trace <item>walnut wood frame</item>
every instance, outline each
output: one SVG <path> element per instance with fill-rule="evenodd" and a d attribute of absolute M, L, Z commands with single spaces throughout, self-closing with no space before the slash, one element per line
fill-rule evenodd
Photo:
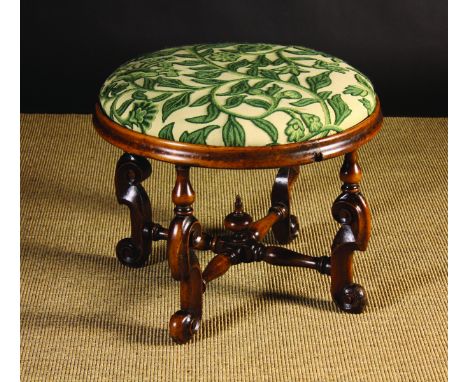
<path fill-rule="evenodd" d="M 223 275 L 232 265 L 256 261 L 264 261 L 272 265 L 306 267 L 331 277 L 331 295 L 337 306 L 345 312 L 362 313 L 367 303 L 367 297 L 363 287 L 353 282 L 353 254 L 355 250 L 365 251 L 370 235 L 370 210 L 359 188 L 362 173 L 357 161 L 357 149 L 372 138 L 381 127 L 382 117 L 378 99 L 376 109 L 367 119 L 342 133 L 313 141 L 269 147 L 217 147 L 168 141 L 134 132 L 118 125 L 103 114 L 101 107 L 97 103 L 93 120 L 95 128 L 102 137 L 125 152 L 117 163 L 115 178 L 117 202 L 129 206 L 131 218 L 131 237 L 122 240 L 117 244 L 116 251 L 119 261 L 128 267 L 141 267 L 146 263 L 151 250 L 152 241 L 167 240 L 167 256 L 172 277 L 180 283 L 180 308 L 170 319 L 169 329 L 171 337 L 178 343 L 187 343 L 199 328 L 202 315 L 202 298 L 208 283 Z M 340 225 L 331 248 L 331 256 L 313 257 L 275 246 L 266 246 L 260 242 L 271 228 L 276 240 L 281 244 L 287 244 L 296 238 L 299 229 L 298 220 L 291 212 L 291 190 L 299 174 L 299 166 L 345 154 L 340 173 L 342 192 L 332 205 L 332 215 Z M 271 206 L 266 216 L 254 222 L 251 216 L 244 212 L 242 200 L 237 196 L 233 212 L 225 217 L 225 227 L 230 233 L 214 236 L 202 230 L 201 224 L 194 215 L 192 205 L 195 199 L 195 193 L 190 183 L 189 172 L 191 166 L 239 169 L 266 168 L 279 168 L 271 193 Z M 168 229 L 152 222 L 151 203 L 141 183 L 151 175 L 151 166 L 146 157 L 176 164 L 176 181 L 172 194 L 172 199 L 175 206 L 173 219 Z M 210 250 L 215 254 L 204 270 L 200 269 L 195 250 L 203 251 Z"/>
<path fill-rule="evenodd" d="M 350 151 L 354 151 L 374 137 L 381 127 L 382 117 L 379 100 L 377 98 L 374 112 L 367 118 L 353 127 L 348 129 L 343 132 L 319 139 L 304 142 L 262 147 L 232 147 L 212 146 L 184 143 L 166 140 L 142 134 L 121 126 L 107 117 L 104 113 L 99 103 L 96 104 L 93 119 L 94 125 L 97 131 L 105 140 L 127 152 L 154 159 L 181 165 L 214 168 L 237 169 L 252 169 L 290 167 L 308 164 L 342 155 Z"/>

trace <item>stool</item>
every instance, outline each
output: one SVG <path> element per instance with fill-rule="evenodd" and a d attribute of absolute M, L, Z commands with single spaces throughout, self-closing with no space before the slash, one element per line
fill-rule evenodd
<path fill-rule="evenodd" d="M 180 283 L 180 309 L 170 319 L 169 330 L 171 337 L 178 343 L 188 342 L 199 328 L 202 312 L 202 297 L 208 283 L 221 276 L 234 264 L 262 261 L 275 265 L 311 268 L 331 277 L 331 295 L 338 307 L 348 313 L 361 313 L 368 302 L 363 287 L 353 282 L 353 250 L 365 251 L 369 240 L 371 223 L 369 208 L 359 188 L 362 173 L 358 163 L 357 149 L 372 138 L 381 127 L 382 119 L 379 101 L 368 78 L 359 71 L 336 57 L 304 47 L 267 44 L 244 44 L 227 43 L 193 45 L 166 49 L 141 56 L 122 65 L 106 80 L 100 92 L 93 117 L 94 126 L 102 137 L 125 152 L 118 161 L 115 174 L 115 187 L 118 202 L 129 206 L 131 219 L 131 237 L 121 240 L 116 247 L 117 259 L 128 267 L 144 266 L 152 249 L 152 241 L 167 240 L 167 256 L 172 277 Z M 284 245 L 298 236 L 298 219 L 291 213 L 290 204 L 292 187 L 299 174 L 299 166 L 320 161 L 342 155 L 344 159 L 340 174 L 342 192 L 332 205 L 332 217 L 341 225 L 331 245 L 331 256 L 311 257 L 277 246 L 265 246 L 261 241 L 271 229 L 277 242 Z M 189 179 L 190 166 L 230 169 L 256 169 L 279 168 L 271 193 L 271 206 L 265 217 L 255 221 L 244 210 L 240 195 L 235 198 L 234 211 L 225 217 L 226 234 L 213 235 L 203 230 L 193 211 L 195 194 Z M 146 157 L 175 164 L 176 178 L 172 196 L 175 216 L 167 229 L 152 221 L 151 203 L 141 183 L 151 175 L 151 166 Z M 216 254 L 202 272 L 195 251 L 208 250 Z"/>

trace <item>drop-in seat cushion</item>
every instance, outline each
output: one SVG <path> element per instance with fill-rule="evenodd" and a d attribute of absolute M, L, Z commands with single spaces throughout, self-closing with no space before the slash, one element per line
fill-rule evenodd
<path fill-rule="evenodd" d="M 105 114 L 118 124 L 134 131 L 164 139 L 189 143 L 217 146 L 263 146 L 307 141 L 342 132 L 367 118 L 376 107 L 376 97 L 372 85 L 366 76 L 338 58 L 305 47 L 264 44 L 230 44 L 197 45 L 166 49 L 141 56 L 122 65 L 106 80 L 100 92 L 100 103 Z"/>

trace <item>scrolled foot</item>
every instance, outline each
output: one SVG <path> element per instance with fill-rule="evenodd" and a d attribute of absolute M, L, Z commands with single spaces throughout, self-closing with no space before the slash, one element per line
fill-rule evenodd
<path fill-rule="evenodd" d="M 139 268 L 144 266 L 148 260 L 148 256 L 141 252 L 134 244 L 131 238 L 126 238 L 119 241 L 116 247 L 116 254 L 119 261 L 124 265 L 133 268 Z"/>
<path fill-rule="evenodd" d="M 294 240 L 298 235 L 299 231 L 299 225 L 298 218 L 294 215 L 290 215 L 290 219 L 289 223 L 290 227 L 290 241 Z"/>
<path fill-rule="evenodd" d="M 170 320 L 169 327 L 169 333 L 171 337 L 176 343 L 181 344 L 187 343 L 199 329 L 200 323 L 199 318 L 194 317 L 194 315 L 189 312 L 182 310 L 180 310 L 173 314 Z"/>
<path fill-rule="evenodd" d="M 116 196 L 119 203 L 127 206 L 130 210 L 131 224 L 131 238 L 127 238 L 120 241 L 116 246 L 117 258 L 124 265 L 135 268 L 142 267 L 146 262 L 151 252 L 152 246 L 152 240 L 151 233 L 153 227 L 151 205 L 149 198 L 141 183 L 151 175 L 151 166 L 149 162 L 146 158 L 127 153 L 124 153 L 119 160 L 116 167 L 115 178 L 115 184 Z"/>
<path fill-rule="evenodd" d="M 290 215 L 287 218 L 276 223 L 272 228 L 274 236 L 276 240 L 279 244 L 289 244 L 298 236 L 299 232 L 299 225 L 298 218 L 294 215 Z"/>
<path fill-rule="evenodd" d="M 364 288 L 358 284 L 354 283 L 345 286 L 338 292 L 333 296 L 334 301 L 340 309 L 348 313 L 352 313 L 357 314 L 362 313 L 367 305 L 367 295 Z"/>

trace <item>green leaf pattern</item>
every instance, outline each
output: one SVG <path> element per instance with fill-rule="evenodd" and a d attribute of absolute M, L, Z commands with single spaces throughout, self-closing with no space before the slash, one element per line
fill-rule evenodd
<path fill-rule="evenodd" d="M 260 146 L 300 142 L 323 137 L 340 132 L 360 122 L 373 112 L 376 104 L 376 96 L 370 81 L 360 72 L 341 60 L 324 53 L 303 47 L 266 44 L 248 44 L 226 43 L 195 45 L 167 49 L 144 55 L 129 61 L 118 68 L 106 81 L 100 91 L 100 101 L 103 109 L 110 119 L 132 130 L 164 139 L 196 144 L 219 146 Z"/>

